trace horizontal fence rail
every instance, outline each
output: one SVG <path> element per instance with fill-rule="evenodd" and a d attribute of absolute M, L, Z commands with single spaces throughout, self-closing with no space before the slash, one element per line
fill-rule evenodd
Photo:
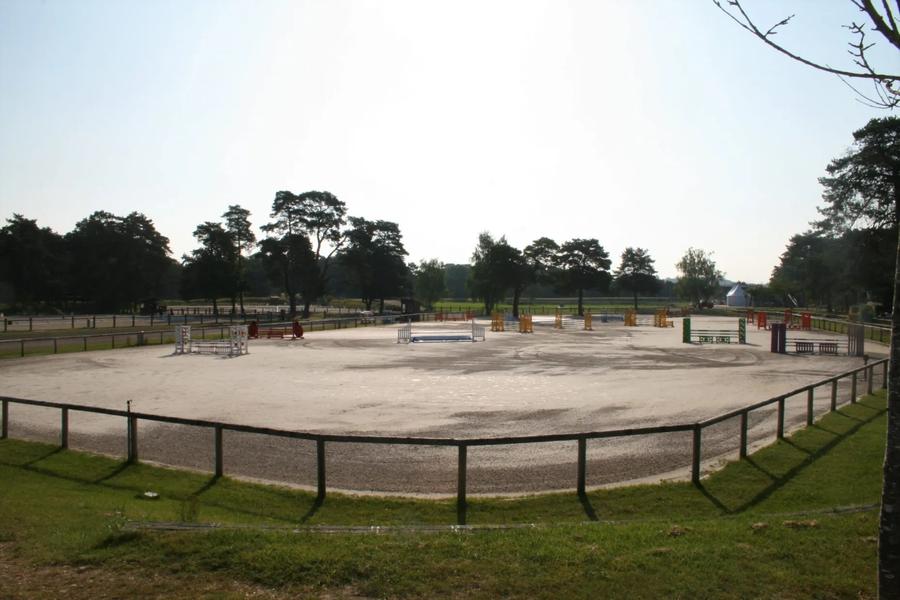
<path fill-rule="evenodd" d="M 872 393 L 876 367 L 881 367 L 882 388 L 887 388 L 888 359 L 882 359 L 863 366 L 756 403 L 696 422 L 622 429 L 522 436 L 482 438 L 449 438 L 329 434 L 278 429 L 206 420 L 177 417 L 82 405 L 8 397 L 0 397 L 0 438 L 8 438 L 10 405 L 28 405 L 61 410 L 60 445 L 68 448 L 68 423 L 71 410 L 124 418 L 126 422 L 126 454 L 128 462 L 136 462 L 139 456 L 138 423 L 144 421 L 183 425 L 212 429 L 214 433 L 214 470 L 216 477 L 224 474 L 224 454 L 223 431 L 230 431 L 310 441 L 316 442 L 317 499 L 323 501 L 326 493 L 326 443 L 347 443 L 457 447 L 457 519 L 460 524 L 466 524 L 467 449 L 471 447 L 577 441 L 577 474 L 576 489 L 579 496 L 586 493 L 587 440 L 600 439 L 692 431 L 691 480 L 696 484 L 700 483 L 703 429 L 740 416 L 739 456 L 747 457 L 749 413 L 777 403 L 777 439 L 783 439 L 786 401 L 797 396 L 803 396 L 807 406 L 806 425 L 812 425 L 814 390 L 826 386 L 830 388 L 830 411 L 836 410 L 838 381 L 850 377 L 851 389 L 848 401 L 853 404 L 858 398 L 858 380 L 860 372 L 864 375 L 867 387 L 866 393 Z"/>
<path fill-rule="evenodd" d="M 0 339 L 0 357 L 24 357 L 29 354 L 51 354 L 102 349 L 141 346 L 155 344 L 174 343 L 176 335 L 174 329 L 157 329 L 146 331 L 113 332 L 76 335 Z M 369 316 L 359 316 L 328 319 L 297 320 L 307 332 L 378 325 L 387 325 L 411 319 L 417 321 L 435 321 L 435 313 L 418 313 L 414 314 L 392 314 Z M 230 324 L 223 320 L 221 325 L 192 326 L 192 331 L 195 338 L 204 339 L 220 339 L 228 337 Z M 266 321 L 265 325 L 290 326 L 292 320 Z M 184 324 L 181 317 L 172 323 Z"/>

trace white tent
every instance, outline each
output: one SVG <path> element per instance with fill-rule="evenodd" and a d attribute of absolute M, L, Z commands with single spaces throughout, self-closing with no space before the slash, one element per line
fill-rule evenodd
<path fill-rule="evenodd" d="M 726 305 L 730 307 L 749 307 L 751 304 L 751 295 L 746 290 L 745 286 L 741 283 L 736 283 L 726 295 Z"/>

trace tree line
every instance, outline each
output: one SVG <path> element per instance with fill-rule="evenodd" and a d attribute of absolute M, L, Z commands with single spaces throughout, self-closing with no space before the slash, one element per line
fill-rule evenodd
<path fill-rule="evenodd" d="M 135 212 L 122 217 L 100 210 L 80 221 L 64 236 L 15 213 L 0 230 L 0 302 L 13 310 L 120 311 L 153 311 L 162 298 L 207 299 L 217 311 L 219 299 L 230 299 L 231 310 L 244 312 L 244 298 L 277 295 L 289 304 L 290 313 L 308 317 L 312 304 L 330 295 L 360 298 L 368 310 L 377 302 L 381 312 L 387 298 L 415 297 L 428 308 L 447 295 L 480 300 L 488 313 L 511 297 L 513 314 L 517 316 L 523 296 L 575 295 L 579 314 L 583 314 L 585 294 L 625 294 L 631 296 L 636 309 L 638 296 L 670 291 L 698 306 L 719 293 L 722 276 L 708 251 L 689 248 L 676 266 L 680 275 L 674 286 L 659 279 L 648 249 L 626 247 L 613 271 L 611 257 L 596 238 L 575 238 L 559 243 L 545 236 L 520 249 L 486 231 L 479 235 L 469 265 L 446 265 L 435 259 L 409 264 L 398 223 L 348 215 L 346 204 L 328 191 L 276 192 L 262 240 L 256 240 L 248 209 L 233 204 L 217 219 L 198 224 L 194 231 L 197 247 L 176 261 L 171 255 L 168 241 L 145 215 Z M 820 306 L 830 312 L 866 301 L 888 307 L 891 298 L 898 222 L 895 208 L 900 172 L 900 118 L 875 119 L 854 134 L 854 147 L 845 155 L 830 162 L 822 179 L 825 204 L 811 230 L 792 236 L 767 285 L 750 287 L 757 304 L 789 305 L 790 297 L 803 306 Z"/>
<path fill-rule="evenodd" d="M 820 218 L 806 231 L 792 236 L 773 271 L 767 288 L 756 289 L 758 296 L 782 299 L 789 294 L 802 306 L 817 306 L 829 311 L 846 313 L 853 304 L 873 305 L 888 313 L 894 296 L 894 277 L 898 239 L 898 207 L 900 203 L 900 117 L 874 118 L 853 134 L 853 145 L 845 154 L 831 161 L 819 181 L 823 188 L 823 206 L 819 208 Z"/>

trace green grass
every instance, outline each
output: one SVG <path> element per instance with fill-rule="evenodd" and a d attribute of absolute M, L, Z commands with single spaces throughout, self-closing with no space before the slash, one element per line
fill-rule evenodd
<path fill-rule="evenodd" d="M 581 500 L 575 493 L 534 496 L 516 499 L 470 498 L 468 522 L 473 525 L 512 525 L 504 529 L 454 530 L 455 502 L 329 495 L 320 507 L 310 493 L 143 465 L 127 465 L 108 458 L 61 450 L 47 445 L 8 440 L 0 441 L 0 540 L 14 545 L 16 556 L 32 564 L 70 564 L 102 569 L 144 569 L 174 577 L 233 580 L 270 588 L 335 593 L 348 589 L 364 596 L 386 597 L 653 598 L 665 597 L 778 598 L 874 598 L 877 521 L 885 431 L 884 392 L 824 417 L 814 425 L 704 479 L 701 488 L 686 483 L 636 486 L 594 491 Z M 230 524 L 240 528 L 198 532 L 147 531 L 128 524 L 159 521 Z M 318 533 L 308 527 L 349 525 L 408 526 L 385 533 Z M 146 489 L 160 493 L 158 501 L 140 498 Z M 437 532 L 415 527 L 447 525 Z"/>

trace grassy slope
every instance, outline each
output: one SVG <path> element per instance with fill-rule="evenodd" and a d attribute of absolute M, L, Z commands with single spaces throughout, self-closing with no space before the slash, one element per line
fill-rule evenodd
<path fill-rule="evenodd" d="M 494 530 L 427 532 L 413 529 L 373 534 L 290 531 L 298 525 L 450 525 L 456 520 L 452 501 L 424 501 L 331 495 L 320 508 L 309 493 L 139 465 L 129 467 L 106 458 L 56 450 L 50 446 L 6 440 L 0 442 L 0 542 L 11 542 L 16 556 L 30 564 L 73 564 L 105 569 L 140 568 L 193 582 L 223 579 L 268 587 L 321 591 L 347 590 L 371 596 L 576 597 L 718 597 L 853 598 L 874 596 L 877 514 L 876 510 L 832 511 L 836 507 L 873 505 L 879 500 L 884 437 L 884 394 L 825 417 L 816 425 L 706 479 L 701 489 L 683 483 L 594 491 L 582 502 L 573 493 L 515 499 L 474 499 L 469 507 L 470 524 L 532 524 L 536 526 Z M 187 533 L 130 530 L 125 521 L 173 521 L 253 525 L 258 527 Z M 148 489 L 161 493 L 158 501 L 141 500 L 140 493 Z"/>

